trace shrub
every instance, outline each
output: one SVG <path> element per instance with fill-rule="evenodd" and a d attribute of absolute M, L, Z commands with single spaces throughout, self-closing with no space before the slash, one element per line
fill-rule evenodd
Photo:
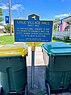
<path fill-rule="evenodd" d="M 63 40 L 63 41 L 68 42 L 69 40 L 69 36 L 65 36 Z"/>
<path fill-rule="evenodd" d="M 53 39 L 54 40 L 60 40 L 60 39 L 54 36 Z"/>
<path fill-rule="evenodd" d="M 4 27 L 7 33 L 8 32 L 9 34 L 10 30 L 10 25 L 8 24 L 9 25 L 5 25 Z M 14 31 L 14 29 L 12 25 L 12 34 Z"/>

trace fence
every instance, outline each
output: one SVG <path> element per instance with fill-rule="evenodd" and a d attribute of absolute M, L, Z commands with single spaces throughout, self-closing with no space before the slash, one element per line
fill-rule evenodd
<path fill-rule="evenodd" d="M 54 33 L 53 36 L 54 37 L 58 38 L 62 40 L 63 40 L 65 36 L 69 36 L 70 40 L 71 38 L 71 31 L 66 31 L 62 32 L 58 31 Z"/>

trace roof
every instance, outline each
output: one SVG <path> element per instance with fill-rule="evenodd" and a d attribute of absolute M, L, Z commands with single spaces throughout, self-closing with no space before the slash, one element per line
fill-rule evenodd
<path fill-rule="evenodd" d="M 54 23 L 55 24 L 60 24 L 61 20 L 63 20 L 69 23 L 70 25 L 71 23 L 71 15 L 69 16 L 64 18 Z"/>

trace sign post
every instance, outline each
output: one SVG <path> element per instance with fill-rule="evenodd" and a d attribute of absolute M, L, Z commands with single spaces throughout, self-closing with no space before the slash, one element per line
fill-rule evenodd
<path fill-rule="evenodd" d="M 35 45 L 36 47 L 35 42 L 50 42 L 52 39 L 52 33 L 53 21 L 40 20 L 38 15 L 34 14 L 30 15 L 29 15 L 27 20 L 17 19 L 14 20 L 14 24 L 15 36 L 15 41 L 18 42 L 32 42 L 32 62 L 31 75 L 32 75 L 31 78 L 31 87 L 34 88 L 34 74 L 35 74 L 34 70 L 34 66 L 35 52 Z"/>
<path fill-rule="evenodd" d="M 34 64 L 35 60 L 34 62 L 35 58 L 35 44 L 36 43 L 32 42 L 32 48 L 31 46 L 32 52 L 32 62 L 31 75 L 31 88 L 34 88 L 34 77 L 35 73 L 34 68 Z"/>

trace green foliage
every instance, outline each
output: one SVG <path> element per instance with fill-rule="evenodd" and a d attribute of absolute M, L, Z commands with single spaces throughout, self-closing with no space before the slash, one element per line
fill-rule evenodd
<path fill-rule="evenodd" d="M 63 41 L 62 40 L 54 36 L 53 38 L 53 42 L 59 41 Z"/>
<path fill-rule="evenodd" d="M 53 21 L 55 22 L 60 21 L 60 18 L 57 18 Z"/>
<path fill-rule="evenodd" d="M 2 13 L 2 8 L 0 8 L 0 16 L 4 15 Z"/>
<path fill-rule="evenodd" d="M 10 30 L 10 25 L 9 24 L 4 26 L 5 29 L 9 34 Z M 14 31 L 14 29 L 12 25 L 12 34 Z"/>
<path fill-rule="evenodd" d="M 58 31 L 58 25 L 56 24 L 54 24 L 54 32 Z M 60 22 L 60 18 L 56 18 L 55 20 L 54 18 L 54 23 L 58 22 L 59 20 Z"/>
<path fill-rule="evenodd" d="M 2 22 L 4 20 L 1 16 L 0 18 L 0 22 Z"/>
<path fill-rule="evenodd" d="M 69 42 L 69 36 L 65 36 L 63 40 L 62 38 L 62 40 L 56 37 L 53 37 L 53 40 L 58 41 Z"/>
<path fill-rule="evenodd" d="M 58 29 L 56 25 L 54 27 L 54 32 L 58 31 Z"/>
<path fill-rule="evenodd" d="M 7 32 L 9 33 L 10 29 L 10 25 L 5 25 L 4 27 Z"/>
<path fill-rule="evenodd" d="M 69 36 L 65 36 L 63 40 L 63 41 L 68 42 L 69 40 Z"/>
<path fill-rule="evenodd" d="M 0 22 L 4 21 L 3 20 L 3 16 L 2 18 L 3 15 L 2 12 L 2 8 L 0 8 Z"/>
<path fill-rule="evenodd" d="M 60 40 L 60 39 L 54 36 L 53 39 L 54 40 Z"/>

